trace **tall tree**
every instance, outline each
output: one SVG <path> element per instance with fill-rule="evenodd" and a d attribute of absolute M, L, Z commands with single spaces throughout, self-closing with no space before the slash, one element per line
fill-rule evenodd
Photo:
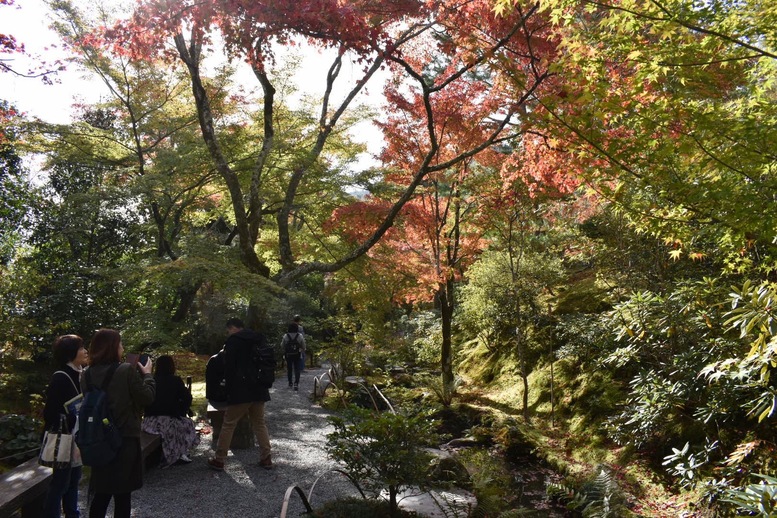
<path fill-rule="evenodd" d="M 473 2 L 435 21 L 435 33 L 417 35 L 409 46 L 413 50 L 391 59 L 392 68 L 417 80 L 409 85 L 397 79 L 386 86 L 386 97 L 393 108 L 381 123 L 388 143 L 380 156 L 389 169 L 383 179 L 396 187 L 377 194 L 374 199 L 390 218 L 392 199 L 402 198 L 409 188 L 413 190 L 397 221 L 398 231 L 386 235 L 389 248 L 401 252 L 405 260 L 392 268 L 410 273 L 414 267 L 416 282 L 413 295 L 416 300 L 433 299 L 440 311 L 442 332 L 441 363 L 443 386 L 450 390 L 454 383 L 452 337 L 456 285 L 482 245 L 479 238 L 483 230 L 477 215 L 483 204 L 483 192 L 496 189 L 502 162 L 507 161 L 502 149 L 504 143 L 523 134 L 525 127 L 517 125 L 504 132 L 500 124 L 521 121 L 521 115 L 530 110 L 530 97 L 543 89 L 548 77 L 547 62 L 553 59 L 554 43 L 547 39 L 542 18 L 535 15 L 531 7 L 524 12 L 520 4 L 511 20 L 499 20 L 492 17 L 489 4 Z M 490 57 L 476 66 L 470 67 L 467 52 Z M 420 172 L 423 179 L 417 187 Z"/>
<path fill-rule="evenodd" d="M 277 255 L 281 268 L 276 278 L 284 283 L 312 271 L 336 271 L 362 255 L 378 241 L 392 225 L 402 207 L 429 173 L 455 167 L 512 134 L 520 111 L 513 99 L 503 94 L 509 80 L 527 96 L 545 79 L 547 72 L 542 58 L 547 44 L 538 33 L 542 25 L 533 7 L 507 18 L 494 18 L 487 2 L 477 1 L 462 5 L 447 1 L 427 3 L 413 1 L 344 3 L 335 2 L 237 2 L 210 1 L 200 2 L 141 3 L 132 18 L 106 34 L 116 49 L 129 49 L 139 56 L 162 52 L 172 39 L 178 57 L 188 68 L 202 135 L 217 170 L 229 188 L 243 261 L 251 271 L 269 275 L 269 267 L 257 255 L 255 246 L 268 227 L 263 218 L 265 205 L 259 193 L 267 174 L 267 154 L 277 145 L 275 130 L 275 92 L 272 71 L 276 58 L 274 44 L 286 45 L 298 38 L 304 38 L 314 48 L 335 48 L 339 51 L 321 85 L 323 94 L 314 141 L 284 177 L 284 203 L 275 211 Z M 390 209 L 365 241 L 331 261 L 311 260 L 301 262 L 293 244 L 290 229 L 291 214 L 299 204 L 300 186 L 315 173 L 324 151 L 359 95 L 382 67 L 388 67 L 396 95 L 388 97 L 388 111 L 401 110 L 407 103 L 404 91 L 417 98 L 419 110 L 406 113 L 414 125 L 420 129 L 410 182 L 394 198 Z M 218 30 L 227 56 L 246 60 L 261 85 L 264 129 L 248 189 L 242 187 L 219 137 L 220 130 L 213 120 L 212 102 L 203 80 L 203 54 L 214 30 Z M 455 106 L 451 103 L 464 89 L 461 85 L 469 85 L 471 104 L 483 104 L 478 116 L 458 121 L 473 136 L 458 154 L 441 160 L 438 153 L 443 142 L 443 123 Z M 345 96 L 337 100 L 334 86 L 342 82 L 341 72 L 348 57 L 363 64 L 363 74 L 345 88 Z M 508 55 L 519 55 L 528 66 L 512 68 L 513 77 L 493 75 L 494 63 Z M 446 56 L 444 65 L 434 72 L 437 51 Z"/>
<path fill-rule="evenodd" d="M 686 440 L 719 418 L 716 429 L 705 437 L 730 456 L 719 468 L 724 477 L 747 471 L 739 466 L 748 456 L 755 465 L 774 452 L 750 440 L 772 432 L 767 426 L 741 423 L 741 408 L 750 408 L 760 420 L 775 417 L 773 389 L 765 387 L 776 356 L 761 322 L 772 319 L 769 310 L 777 256 L 777 211 L 774 203 L 777 163 L 773 142 L 777 141 L 777 38 L 773 29 L 777 19 L 777 8 L 773 3 L 716 1 L 690 3 L 678 0 L 634 0 L 611 2 L 592 0 L 546 0 L 541 3 L 565 52 L 556 70 L 559 81 L 556 95 L 543 98 L 535 111 L 536 127 L 553 149 L 562 149 L 603 197 L 609 200 L 631 227 L 664 243 L 665 258 L 678 262 L 687 258 L 685 277 L 712 277 L 692 283 L 678 275 L 664 276 L 651 293 L 635 293 L 616 307 L 616 318 L 626 323 L 617 338 L 626 345 L 611 357 L 635 358 L 643 370 L 630 381 L 629 410 L 621 415 L 624 437 L 641 441 L 641 434 L 665 442 L 655 431 L 665 431 L 667 419 L 682 424 L 670 440 Z M 740 338 L 728 332 L 718 308 L 732 303 L 722 298 L 714 276 L 743 285 L 732 295 L 734 308 L 727 323 L 741 328 Z M 688 447 L 670 460 L 687 466 Z M 679 420 L 670 414 L 678 409 L 695 417 Z M 509 9 L 509 2 L 498 0 L 498 9 Z M 655 362 L 655 354 L 667 354 Z"/>
<path fill-rule="evenodd" d="M 495 177 L 492 171 L 475 164 L 464 163 L 458 168 L 431 174 L 416 191 L 412 200 L 406 203 L 392 228 L 379 243 L 368 252 L 369 261 L 366 267 L 376 278 L 388 280 L 391 286 L 393 303 L 417 306 L 433 302 L 439 313 L 441 326 L 440 363 L 443 385 L 448 392 L 452 394 L 454 381 L 453 362 L 453 319 L 456 306 L 456 288 L 468 266 L 474 261 L 484 245 L 481 241 L 482 228 L 478 224 L 478 211 L 482 205 L 482 193 L 488 180 Z M 351 241 L 358 241 L 371 231 L 374 220 L 381 218 L 389 206 L 386 201 L 376 198 L 341 209 L 334 214 L 336 219 L 349 222 L 347 236 Z"/>
<path fill-rule="evenodd" d="M 772 198 L 777 182 L 773 144 L 777 136 L 774 120 L 777 108 L 777 40 L 772 29 L 777 19 L 777 8 L 761 2 L 711 2 L 690 6 L 686 2 L 642 0 L 613 3 L 583 0 L 548 0 L 540 4 L 554 22 L 554 32 L 565 51 L 556 70 L 559 81 L 556 95 L 542 99 L 542 107 L 533 113 L 557 148 L 573 151 L 575 162 L 603 195 L 622 206 L 633 225 L 676 243 L 675 255 L 702 253 L 703 243 L 714 241 L 731 269 L 742 271 L 754 265 L 767 271 L 774 269 L 774 241 L 777 217 Z M 509 2 L 497 2 L 501 8 Z"/>
<path fill-rule="evenodd" d="M 17 147 L 17 140 L 18 126 L 12 121 L 17 120 L 15 109 L 4 101 L 0 101 L 0 265 L 6 265 L 13 255 L 16 241 L 27 217 L 28 210 L 33 196 L 32 191 L 27 181 L 27 174 Z"/>

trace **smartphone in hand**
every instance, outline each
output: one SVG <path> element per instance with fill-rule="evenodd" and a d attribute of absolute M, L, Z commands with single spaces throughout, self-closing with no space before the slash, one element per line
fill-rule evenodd
<path fill-rule="evenodd" d="M 138 364 L 142 365 L 146 365 L 149 359 L 149 354 L 126 353 L 126 362 L 133 366 L 137 366 Z"/>

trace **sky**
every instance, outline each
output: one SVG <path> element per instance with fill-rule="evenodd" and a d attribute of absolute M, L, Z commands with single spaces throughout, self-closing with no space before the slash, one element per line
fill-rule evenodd
<path fill-rule="evenodd" d="M 106 87 L 98 81 L 90 78 L 74 66 L 70 66 L 67 70 L 56 75 L 54 84 L 48 85 L 38 78 L 19 77 L 9 73 L 0 73 L 0 98 L 10 101 L 16 108 L 29 115 L 51 123 L 66 123 L 72 120 L 74 103 L 95 102 L 108 95 Z M 12 34 L 19 43 L 23 43 L 28 53 L 34 56 L 42 56 L 49 60 L 67 57 L 58 47 L 58 38 L 50 28 L 51 17 L 43 0 L 16 0 L 13 6 L 0 5 L 0 34 Z M 315 52 L 303 55 L 303 65 L 296 82 L 301 87 L 308 87 L 305 93 L 320 94 L 323 86 L 327 68 L 332 60 Z M 377 129 L 366 124 L 359 127 L 356 138 L 366 143 L 372 152 L 377 152 L 380 146 L 381 139 Z M 0 55 L 4 59 L 12 58 L 11 66 L 16 70 L 27 71 L 30 62 L 23 57 L 14 55 Z M 371 95 L 361 98 L 359 102 L 366 102 L 375 106 L 379 105 L 380 99 L 375 94 L 381 87 L 374 85 L 370 89 Z M 259 88 L 257 80 L 246 67 L 243 77 L 248 88 Z M 344 67 L 344 80 L 358 77 L 359 70 L 350 70 Z M 311 77 L 321 79 L 311 81 Z"/>
<path fill-rule="evenodd" d="M 66 122 L 70 120 L 72 102 L 76 99 L 88 100 L 91 95 L 99 97 L 96 84 L 85 79 L 78 71 L 69 70 L 56 76 L 57 84 L 47 85 L 39 78 L 27 78 L 8 73 L 0 73 L 0 97 L 9 101 L 22 111 L 50 122 Z M 48 27 L 50 23 L 46 7 L 42 0 L 17 0 L 14 6 L 0 6 L 0 33 L 13 35 L 18 43 L 22 43 L 30 55 L 44 56 L 48 59 L 64 58 L 65 54 L 57 49 L 57 37 Z M 15 70 L 26 72 L 32 62 L 23 56 L 14 55 L 1 55 Z"/>

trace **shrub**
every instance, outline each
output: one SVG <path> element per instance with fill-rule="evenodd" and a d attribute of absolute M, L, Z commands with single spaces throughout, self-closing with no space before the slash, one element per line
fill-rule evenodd
<path fill-rule="evenodd" d="M 368 490 L 376 494 L 385 489 L 389 491 L 389 501 L 392 511 L 397 509 L 397 495 L 406 487 L 424 485 L 432 456 L 423 448 L 431 443 L 434 436 L 429 420 L 423 417 L 412 416 L 390 413 L 374 413 L 365 409 L 351 406 L 343 413 L 343 417 L 334 416 L 329 418 L 335 430 L 327 436 L 327 451 L 332 458 L 343 463 L 350 476 Z"/>
<path fill-rule="evenodd" d="M 41 423 L 37 420 L 28 416 L 14 414 L 11 414 L 0 417 L 0 458 L 9 459 L 18 463 L 36 456 L 41 443 Z"/>
<path fill-rule="evenodd" d="M 748 513 L 753 516 L 764 517 L 772 517 L 777 515 L 777 478 L 757 474 L 756 476 L 762 479 L 759 483 L 751 484 L 741 488 L 730 489 L 725 492 L 725 498 L 721 500 L 735 505 L 739 511 Z"/>
<path fill-rule="evenodd" d="M 579 489 L 570 488 L 562 484 L 552 483 L 548 485 L 548 494 L 566 501 L 567 508 L 580 512 L 584 518 L 621 518 L 632 515 L 628 509 L 625 494 L 618 484 L 610 470 L 604 466 L 600 466 L 596 477 L 583 484 Z"/>
<path fill-rule="evenodd" d="M 417 513 L 408 511 L 398 510 L 393 514 L 387 501 L 370 499 L 349 498 L 329 501 L 320 508 L 315 510 L 313 514 L 313 518 L 363 518 L 366 516 L 373 518 L 391 518 L 398 517 L 405 518 L 418 517 Z"/>

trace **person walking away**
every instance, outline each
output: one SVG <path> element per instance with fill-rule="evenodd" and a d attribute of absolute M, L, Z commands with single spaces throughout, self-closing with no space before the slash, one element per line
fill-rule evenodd
<path fill-rule="evenodd" d="M 281 346 L 284 352 L 287 368 L 287 375 L 289 386 L 298 392 L 300 376 L 304 360 L 303 355 L 306 347 L 304 336 L 299 332 L 299 328 L 297 324 L 292 322 L 288 325 L 287 332 L 282 339 Z"/>
<path fill-rule="evenodd" d="M 59 429 L 62 415 L 65 415 L 68 430 L 72 433 L 76 424 L 76 408 L 67 404 L 76 400 L 81 396 L 80 377 L 83 368 L 87 363 L 87 354 L 82 338 L 76 335 L 64 335 L 57 338 L 53 345 L 53 355 L 59 369 L 53 374 L 45 393 L 45 404 L 43 412 L 45 431 L 56 433 Z M 77 518 L 81 516 L 78 506 L 78 488 L 82 473 L 82 468 L 77 456 L 77 450 L 74 445 L 73 453 L 74 457 L 70 467 L 62 469 L 54 468 L 44 506 L 43 518 L 61 518 L 63 509 L 66 518 Z"/>
<path fill-rule="evenodd" d="M 259 447 L 259 466 L 268 469 L 272 469 L 270 440 L 264 416 L 265 402 L 270 400 L 269 389 L 260 385 L 257 380 L 249 375 L 249 367 L 252 363 L 252 352 L 255 347 L 266 347 L 266 342 L 263 335 L 245 327 L 239 318 L 230 318 L 226 324 L 228 336 L 224 346 L 225 374 L 227 401 L 224 419 L 218 440 L 215 455 L 207 461 L 208 466 L 213 470 L 223 471 L 235 428 L 238 422 L 244 415 L 248 414 L 255 437 Z"/>
<path fill-rule="evenodd" d="M 86 393 L 88 376 L 93 386 L 100 387 L 112 369 L 114 374 L 105 388 L 115 423 L 122 435 L 122 445 L 115 458 L 105 466 L 92 466 L 90 482 L 94 495 L 90 508 L 90 518 L 105 518 L 110 501 L 114 501 L 114 518 L 129 518 L 131 514 L 131 492 L 142 487 L 143 467 L 140 439 L 142 409 L 154 401 L 155 393 L 155 381 L 151 373 L 153 365 L 150 358 L 143 364 L 119 363 L 124 351 L 119 331 L 111 329 L 99 329 L 91 340 L 89 351 L 89 366 L 82 377 L 82 389 Z"/>
<path fill-rule="evenodd" d="M 305 335 L 301 316 L 298 314 L 293 316 L 293 321 L 298 327 L 298 331 L 304 340 L 304 335 Z M 306 352 L 305 348 L 301 352 L 300 370 L 303 371 L 305 370 Z"/>
<path fill-rule="evenodd" d="M 156 385 L 156 393 L 153 403 L 146 407 L 141 427 L 142 431 L 161 436 L 163 457 L 162 468 L 168 467 L 179 461 L 189 463 L 188 451 L 199 444 L 199 436 L 196 431 L 194 422 L 189 418 L 192 395 L 185 385 L 181 377 L 176 375 L 176 368 L 173 356 L 163 355 L 156 360 L 154 378 Z"/>

